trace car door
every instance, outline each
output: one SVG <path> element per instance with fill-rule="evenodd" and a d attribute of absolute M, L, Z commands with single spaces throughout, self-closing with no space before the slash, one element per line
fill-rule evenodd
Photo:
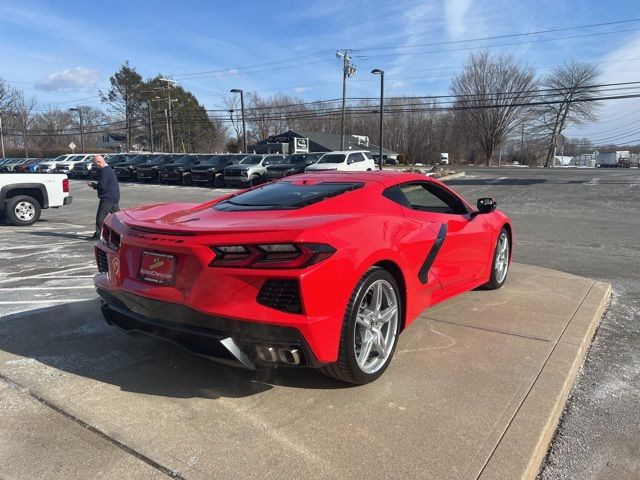
<path fill-rule="evenodd" d="M 450 190 L 432 181 L 399 184 L 398 188 L 406 199 L 413 217 L 425 222 L 425 227 L 437 229 L 441 244 L 431 264 L 431 271 L 437 276 L 445 290 L 476 280 L 485 275 L 491 252 L 492 235 L 489 225 L 482 215 L 473 216 L 464 202 Z"/>
<path fill-rule="evenodd" d="M 347 171 L 363 171 L 363 163 L 365 159 L 364 155 L 360 152 L 357 152 L 348 154 L 347 163 Z"/>

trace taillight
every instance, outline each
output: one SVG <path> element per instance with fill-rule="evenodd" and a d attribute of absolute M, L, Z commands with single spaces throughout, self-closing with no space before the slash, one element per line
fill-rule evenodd
<path fill-rule="evenodd" d="M 67 193 L 70 191 L 69 184 L 69 179 L 64 177 L 62 185 L 63 193 Z"/>
<path fill-rule="evenodd" d="M 272 269 L 303 268 L 318 263 L 335 253 L 336 249 L 329 245 L 323 244 L 300 243 L 290 244 L 260 244 L 215 246 L 211 247 L 216 256 L 208 266 L 217 267 L 259 268 Z"/>
<path fill-rule="evenodd" d="M 117 251 L 119 250 L 120 246 L 120 235 L 116 232 L 103 223 L 100 239 L 104 244 L 108 246 Z"/>

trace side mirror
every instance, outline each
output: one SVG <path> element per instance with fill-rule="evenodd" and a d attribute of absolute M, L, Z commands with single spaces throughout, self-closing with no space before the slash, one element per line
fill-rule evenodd
<path fill-rule="evenodd" d="M 493 198 L 480 198 L 477 202 L 477 209 L 479 214 L 485 214 L 493 212 L 496 209 L 497 203 Z"/>

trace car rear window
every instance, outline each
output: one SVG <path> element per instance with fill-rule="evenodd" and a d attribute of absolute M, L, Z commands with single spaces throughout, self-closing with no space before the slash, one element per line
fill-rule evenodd
<path fill-rule="evenodd" d="M 321 164 L 330 163 L 343 163 L 345 159 L 346 155 L 342 154 L 325 154 L 317 163 Z"/>
<path fill-rule="evenodd" d="M 361 188 L 364 184 L 360 182 L 328 182 L 308 184 L 285 182 L 275 182 L 262 187 L 239 194 L 219 203 L 214 206 L 215 210 L 226 211 L 263 210 L 275 210 L 298 209 L 347 192 Z"/>

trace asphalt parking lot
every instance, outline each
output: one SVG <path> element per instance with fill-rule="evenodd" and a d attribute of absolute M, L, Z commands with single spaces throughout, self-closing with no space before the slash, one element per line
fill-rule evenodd
<path fill-rule="evenodd" d="M 470 200 L 483 196 L 494 196 L 503 210 L 513 218 L 516 230 L 515 261 L 551 268 L 613 283 L 613 302 L 602 323 L 578 381 L 540 478 L 637 478 L 639 471 L 640 434 L 638 405 L 640 398 L 640 355 L 636 348 L 640 338 L 637 270 L 640 265 L 640 244 L 637 237 L 640 230 L 640 175 L 638 170 L 590 170 L 494 169 L 468 168 L 466 177 L 448 182 Z M 0 258 L 3 266 L 0 276 L 0 316 L 95 299 L 90 280 L 95 271 L 91 243 L 82 238 L 91 234 L 96 204 L 95 193 L 81 182 L 72 182 L 73 204 L 66 208 L 45 211 L 41 222 L 28 229 L 0 225 L 3 242 Z M 121 207 L 160 201 L 200 201 L 222 194 L 228 190 L 191 187 L 123 184 Z M 172 395 L 195 395 L 186 382 L 179 382 Z M 130 385 L 137 390 L 145 387 Z"/>
<path fill-rule="evenodd" d="M 604 317 L 579 377 L 540 477 L 544 480 L 582 478 L 640 479 L 640 348 L 640 280 L 640 169 L 558 169 L 552 170 L 521 168 L 472 168 L 466 169 L 467 176 L 448 183 L 468 198 L 494 196 L 503 210 L 513 218 L 516 231 L 515 259 L 519 262 L 551 268 L 612 283 L 613 293 L 611 305 Z"/>

